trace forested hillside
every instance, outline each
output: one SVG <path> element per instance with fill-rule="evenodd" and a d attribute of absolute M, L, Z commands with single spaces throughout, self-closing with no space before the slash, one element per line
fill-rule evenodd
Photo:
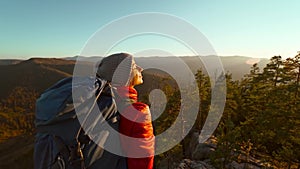
<path fill-rule="evenodd" d="M 300 56 L 299 54 L 292 58 L 284 60 L 279 56 L 272 57 L 267 65 L 262 70 L 255 63 L 251 68 L 250 72 L 244 76 L 242 80 L 233 80 L 231 74 L 226 74 L 227 88 L 227 92 L 226 103 L 222 118 L 214 135 L 216 140 L 216 147 L 210 150 L 209 159 L 204 160 L 216 168 L 231 168 L 229 164 L 236 163 L 243 163 L 245 168 L 252 166 L 260 168 L 300 168 L 300 82 Z M 201 103 L 197 121 L 189 135 L 178 145 L 170 151 L 159 156 L 155 159 L 163 166 L 173 168 L 178 164 L 172 164 L 187 158 L 193 158 L 188 149 L 193 134 L 199 133 L 206 119 L 210 104 L 211 92 L 209 78 L 200 71 L 196 75 L 198 82 L 200 93 Z M 173 122 L 168 120 L 172 114 L 179 111 L 180 103 L 180 94 L 172 92 L 165 113 L 160 120 L 156 121 L 157 131 L 164 130 L 166 126 L 170 126 Z M 251 164 L 254 158 L 260 164 Z"/>

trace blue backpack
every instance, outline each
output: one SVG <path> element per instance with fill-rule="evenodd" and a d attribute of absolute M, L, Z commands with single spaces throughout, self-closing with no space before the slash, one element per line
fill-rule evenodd
<path fill-rule="evenodd" d="M 113 169 L 126 169 L 126 162 L 125 158 L 109 152 L 105 150 L 92 141 L 82 128 L 79 121 L 79 115 L 86 118 L 92 113 L 99 113 L 99 111 L 93 111 L 98 107 L 101 113 L 99 116 L 103 115 L 105 119 L 112 128 L 118 131 L 119 123 L 119 116 L 114 99 L 111 86 L 104 80 L 98 78 L 86 77 L 69 77 L 58 82 L 48 89 L 37 99 L 36 106 L 36 118 L 35 122 L 37 134 L 36 135 L 34 151 L 34 169 L 94 169 L 98 168 Z M 97 128 L 102 122 L 97 119 L 93 121 L 89 120 L 89 129 Z M 116 137 L 104 137 L 101 142 L 107 142 Z M 74 91 L 80 91 L 73 97 Z M 121 148 L 120 144 L 116 144 L 117 148 Z M 118 143 L 120 140 L 112 140 Z"/>

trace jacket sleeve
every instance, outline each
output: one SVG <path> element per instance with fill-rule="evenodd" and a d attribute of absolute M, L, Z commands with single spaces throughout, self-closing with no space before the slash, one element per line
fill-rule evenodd
<path fill-rule="evenodd" d="M 121 138 L 121 142 L 122 148 L 125 154 L 128 158 L 127 161 L 128 169 L 137 169 L 135 168 L 144 169 L 152 169 L 153 167 L 155 139 L 153 132 L 153 129 L 151 115 L 148 105 L 144 104 L 145 103 L 136 102 L 124 109 L 125 110 L 121 113 L 120 128 L 120 133 L 124 135 Z"/>

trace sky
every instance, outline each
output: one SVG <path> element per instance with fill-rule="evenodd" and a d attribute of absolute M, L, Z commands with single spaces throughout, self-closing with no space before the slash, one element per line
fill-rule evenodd
<path fill-rule="evenodd" d="M 281 55 L 283 58 L 295 56 L 300 49 L 300 1 L 296 0 L 215 0 L 208 1 L 200 0 L 179 1 L 173 0 L 158 0 L 148 1 L 134 0 L 130 1 L 126 0 L 119 1 L 113 0 L 109 1 L 91 0 L 87 1 L 73 0 L 47 0 L 43 1 L 37 0 L 0 0 L 0 59 L 27 59 L 33 57 L 70 57 L 81 54 L 82 49 L 93 34 L 106 25 L 122 17 L 137 13 L 150 12 L 154 12 L 168 14 L 182 19 L 189 23 L 199 30 L 207 39 L 213 47 L 217 54 L 221 56 L 233 56 L 233 55 L 264 58 L 269 58 L 275 55 Z M 131 53 L 148 49 L 158 48 L 174 55 L 191 55 L 182 45 L 171 38 L 154 35 L 152 36 L 147 35 L 129 38 L 118 45 L 113 47 L 113 52 L 124 51 Z"/>

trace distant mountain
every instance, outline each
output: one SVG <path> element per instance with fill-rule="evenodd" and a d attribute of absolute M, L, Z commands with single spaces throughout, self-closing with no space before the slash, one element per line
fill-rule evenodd
<path fill-rule="evenodd" d="M 77 60 L 91 62 L 95 63 L 101 60 L 103 57 L 99 56 L 88 56 L 90 57 L 81 56 L 77 55 L 77 56 L 62 58 L 66 60 L 70 60 L 77 61 Z"/>
<path fill-rule="evenodd" d="M 139 57 L 135 58 L 136 62 L 141 65 L 151 65 L 162 66 L 167 65 L 170 69 L 170 70 L 175 72 L 175 74 L 180 74 L 182 70 L 178 69 L 178 67 L 176 67 L 178 63 L 178 59 L 180 59 L 187 64 L 193 73 L 196 73 L 197 70 L 204 67 L 202 60 L 205 59 L 209 59 L 218 57 L 216 56 L 204 56 L 198 57 L 194 56 L 190 57 L 188 56 L 174 57 L 176 56 L 164 57 L 153 56 L 149 57 Z M 258 66 L 261 68 L 265 67 L 265 66 L 269 61 L 269 59 L 263 58 L 254 58 L 242 56 L 222 56 L 218 58 L 222 61 L 223 67 L 226 73 L 227 72 L 232 73 L 232 75 L 234 80 L 238 80 L 242 78 L 245 74 L 249 73 L 250 68 L 254 63 L 258 63 Z M 83 60 L 92 62 L 96 62 L 100 61 L 103 57 L 97 56 L 88 57 L 79 56 L 75 56 L 73 57 L 65 58 L 68 60 L 75 60 L 79 58 L 80 57 L 82 61 Z"/>
<path fill-rule="evenodd" d="M 0 98 L 4 98 L 10 94 L 16 87 L 23 87 L 31 89 L 35 91 L 40 92 L 44 90 L 52 84 L 61 79 L 65 77 L 71 76 L 73 71 L 74 61 L 68 61 L 60 59 L 45 59 L 34 58 L 21 62 L 17 64 L 7 65 L 0 65 L 0 77 L 2 82 L 0 84 Z"/>
<path fill-rule="evenodd" d="M 0 59 L 0 65 L 8 65 L 17 64 L 21 62 L 22 62 L 22 60 L 14 59 Z"/>
<path fill-rule="evenodd" d="M 0 60 L 0 77 L 2 81 L 0 84 L 0 99 L 4 99 L 17 87 L 23 87 L 31 89 L 39 93 L 41 92 L 59 80 L 72 75 L 76 62 L 74 59 L 79 57 L 74 57 L 66 59 L 48 58 L 32 58 L 28 60 L 20 61 L 22 60 Z M 187 64 L 194 74 L 199 69 L 204 67 L 199 57 L 142 57 L 136 58 L 136 62 L 141 65 L 146 65 L 153 64 L 157 66 L 166 66 L 173 73 L 180 75 L 183 71 L 178 68 L 176 60 L 180 59 Z M 241 79 L 244 75 L 248 73 L 253 63 L 258 62 L 258 65 L 262 68 L 268 63 L 268 59 L 259 59 L 247 57 L 233 56 L 227 57 L 220 57 L 226 72 L 232 73 L 234 79 Z M 165 72 L 155 69 L 144 70 L 145 82 L 145 86 L 142 88 L 155 88 L 152 74 L 161 78 L 173 78 Z M 77 66 L 79 67 L 83 74 L 93 74 L 95 70 L 90 68 L 93 64 L 93 62 L 101 60 L 101 57 L 90 57 L 92 58 L 83 57 L 84 62 L 79 62 Z"/>
<path fill-rule="evenodd" d="M 178 68 L 178 59 L 180 59 L 189 66 L 190 70 L 195 74 L 197 70 L 202 69 L 205 73 L 206 71 L 203 62 L 204 59 L 209 59 L 213 60 L 214 57 L 214 59 L 218 56 L 203 56 L 199 57 L 146 57 L 136 58 L 136 62 L 141 65 L 154 64 L 158 66 L 167 65 L 168 65 L 170 71 L 171 70 L 174 74 L 178 74 L 182 73 L 182 70 Z M 254 58 L 239 56 L 229 56 L 225 57 L 219 57 L 221 62 L 222 62 L 224 71 L 232 74 L 232 76 L 234 80 L 238 80 L 242 78 L 245 74 L 249 73 L 251 67 L 254 63 L 258 63 L 258 66 L 261 68 L 265 67 L 265 66 L 269 61 L 269 59 L 262 58 Z"/>
<path fill-rule="evenodd" d="M 221 57 L 221 60 L 223 64 L 225 71 L 232 73 L 233 79 L 236 80 L 240 79 L 246 74 L 250 72 L 250 69 L 254 63 L 257 63 L 259 68 L 262 70 L 266 65 L 268 62 L 269 64 L 269 59 L 263 58 L 255 58 L 245 57 L 235 56 L 232 56 L 228 57 Z"/>

